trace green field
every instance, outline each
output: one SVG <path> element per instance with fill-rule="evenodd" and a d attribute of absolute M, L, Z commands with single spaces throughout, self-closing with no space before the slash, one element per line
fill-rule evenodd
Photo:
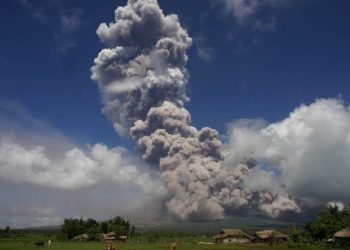
<path fill-rule="evenodd" d="M 305 250 L 313 250 L 328 249 L 314 246 L 298 248 L 290 248 L 286 245 L 277 245 L 271 246 L 254 244 L 244 245 L 222 244 L 206 245 L 195 243 L 182 243 L 177 243 L 177 250 L 226 250 L 230 249 L 235 250 L 265 250 L 269 249 L 282 250 L 286 249 Z M 89 242 L 85 243 L 77 242 L 54 242 L 50 249 L 47 246 L 43 249 L 60 250 L 105 250 L 106 248 L 105 243 L 95 242 Z M 143 243 L 132 242 L 128 243 L 116 243 L 115 245 L 117 250 L 170 250 L 170 243 L 163 242 L 155 243 Z M 28 250 L 35 249 L 42 249 L 34 246 L 33 242 L 7 242 L 0 242 L 0 250 L 19 250 L 24 249 Z"/>

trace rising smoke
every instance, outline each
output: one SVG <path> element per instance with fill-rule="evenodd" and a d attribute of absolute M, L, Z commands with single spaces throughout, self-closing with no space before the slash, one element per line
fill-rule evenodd
<path fill-rule="evenodd" d="M 222 218 L 226 212 L 243 208 L 262 210 L 272 216 L 277 216 L 284 211 L 300 211 L 297 203 L 291 199 L 277 182 L 272 187 L 268 185 L 262 188 L 254 188 L 247 179 L 260 173 L 254 169 L 255 165 L 250 162 L 248 158 L 237 164 L 224 164 L 223 155 L 220 151 L 222 144 L 217 131 L 210 128 L 197 129 L 191 125 L 191 115 L 183 106 L 189 100 L 185 91 L 189 76 L 185 67 L 188 59 L 186 52 L 193 41 L 181 26 L 177 15 L 164 15 L 156 0 L 129 0 L 125 7 L 118 7 L 115 12 L 115 22 L 107 24 L 103 23 L 97 28 L 97 35 L 107 47 L 99 53 L 92 68 L 92 79 L 97 82 L 103 97 L 103 112 L 113 124 L 116 131 L 121 135 L 129 135 L 134 139 L 143 159 L 156 168 L 159 172 L 161 182 L 167 191 L 165 198 L 169 214 L 178 219 L 187 220 L 215 219 Z"/>

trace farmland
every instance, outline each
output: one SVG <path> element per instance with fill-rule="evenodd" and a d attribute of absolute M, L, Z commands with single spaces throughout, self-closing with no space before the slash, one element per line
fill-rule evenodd
<path fill-rule="evenodd" d="M 308 250 L 327 249 L 331 249 L 331 248 L 312 246 L 295 247 L 291 248 L 287 245 L 278 245 L 270 246 L 262 244 L 234 245 L 236 244 L 215 244 L 211 245 L 199 244 L 195 242 L 183 242 L 178 244 L 177 250 L 224 250 L 228 249 L 235 250 L 261 250 L 274 249 L 278 250 L 289 249 L 293 249 L 297 250 L 299 249 Z M 105 243 L 97 242 L 56 242 L 48 249 L 55 250 L 105 250 L 106 248 Z M 170 249 L 170 243 L 163 242 L 151 243 L 144 243 L 131 242 L 127 243 L 116 243 L 116 250 L 166 250 Z M 0 242 L 0 250 L 18 250 L 23 249 L 30 250 L 39 249 L 34 246 L 33 242 L 15 242 L 8 241 L 4 242 Z"/>
<path fill-rule="evenodd" d="M 303 226 L 286 225 L 286 223 L 255 218 L 232 218 L 221 221 L 201 222 L 178 222 L 136 227 L 120 216 L 106 221 L 97 221 L 93 219 L 65 219 L 63 224 L 59 227 L 49 227 L 22 229 L 12 229 L 8 227 L 0 230 L 0 250 L 38 249 L 34 243 L 53 241 L 53 245 L 49 248 L 46 243 L 45 248 L 65 250 L 106 250 L 106 241 L 114 241 L 117 250 L 146 250 L 150 249 L 154 250 L 169 249 L 172 242 L 176 241 L 178 250 L 223 250 L 227 249 L 238 250 L 259 250 L 274 249 L 278 250 L 293 249 L 317 250 L 318 249 L 329 250 L 340 246 L 344 249 L 350 249 L 348 241 L 344 237 L 339 240 L 336 236 L 339 232 L 346 232 L 341 228 L 348 228 L 350 212 L 349 207 L 340 210 L 336 207 L 329 206 L 319 213 L 315 222 L 308 222 Z M 249 239 L 250 244 L 221 244 L 213 241 L 220 242 L 217 237 L 218 233 L 221 237 Z M 259 230 L 268 228 L 278 228 L 282 233 L 275 230 Z M 231 229 L 234 228 L 244 228 L 243 231 Z M 267 232 L 273 232 L 269 238 Z M 104 238 L 110 233 L 110 239 Z M 218 228 L 231 228 L 220 230 Z M 80 235 L 86 235 L 83 239 Z"/>
<path fill-rule="evenodd" d="M 138 236 L 126 242 L 116 242 L 115 244 L 116 250 L 169 250 L 172 241 L 177 241 L 177 250 L 246 250 L 265 250 L 269 249 L 282 250 L 292 249 L 299 250 L 331 250 L 332 248 L 320 245 L 315 245 L 309 246 L 305 245 L 301 247 L 299 246 L 287 244 L 275 244 L 271 246 L 267 244 L 213 244 L 212 237 L 206 236 L 174 236 L 176 235 L 160 236 L 155 234 L 151 234 L 146 236 Z M 56 234 L 52 233 L 26 233 L 21 236 L 14 237 L 6 239 L 0 239 L 0 250 L 30 250 L 39 249 L 62 250 L 106 250 L 106 242 L 101 242 L 90 241 L 88 242 L 62 241 L 53 240 L 53 245 L 49 248 L 46 243 Z M 37 248 L 33 243 L 40 240 L 45 241 L 45 248 Z M 212 243 L 210 244 L 202 244 L 204 243 Z"/>

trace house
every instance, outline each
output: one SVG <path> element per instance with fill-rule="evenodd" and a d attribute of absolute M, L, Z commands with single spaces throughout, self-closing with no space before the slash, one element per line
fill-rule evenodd
<path fill-rule="evenodd" d="M 333 235 L 334 242 L 343 245 L 350 245 L 350 228 L 345 228 L 347 229 L 343 229 L 337 232 Z"/>
<path fill-rule="evenodd" d="M 115 232 L 112 231 L 106 234 L 101 234 L 100 239 L 102 241 L 114 241 L 116 240 L 116 236 Z"/>
<path fill-rule="evenodd" d="M 236 229 L 222 229 L 219 234 L 213 237 L 216 243 L 251 243 L 253 239 L 253 237 L 252 237 L 240 230 Z"/>
<path fill-rule="evenodd" d="M 88 241 L 89 237 L 88 234 L 84 233 L 86 234 L 82 234 L 74 237 L 73 239 L 75 240 L 82 241 L 83 242 Z"/>
<path fill-rule="evenodd" d="M 288 241 L 289 238 L 288 235 L 286 235 L 275 230 L 263 230 L 261 231 L 257 231 L 255 234 L 255 241 L 258 242 L 266 243 L 279 242 L 284 242 Z"/>
<path fill-rule="evenodd" d="M 127 236 L 119 236 L 118 240 L 122 242 L 126 242 L 127 240 Z"/>

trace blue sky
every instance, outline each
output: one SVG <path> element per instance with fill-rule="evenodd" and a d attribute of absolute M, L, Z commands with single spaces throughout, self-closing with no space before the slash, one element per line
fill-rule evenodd
<path fill-rule="evenodd" d="M 279 0 L 200 0 L 196 1 L 180 0 L 157 0 L 165 15 L 176 13 L 182 26 L 194 40 L 188 52 L 189 59 L 186 67 L 190 75 L 186 90 L 191 100 L 184 105 L 191 115 L 193 126 L 197 128 L 208 127 L 216 129 L 220 134 L 224 146 L 213 149 L 223 155 L 217 159 L 211 154 L 209 163 L 223 172 L 229 166 L 233 171 L 226 176 L 242 176 L 240 184 L 233 191 L 247 191 L 247 197 L 233 197 L 232 207 L 227 208 L 227 200 L 220 201 L 218 212 L 211 218 L 222 218 L 223 214 L 233 214 L 249 200 L 249 192 L 273 190 L 277 198 L 261 205 L 266 215 L 276 217 L 274 210 L 300 212 L 304 208 L 299 204 L 323 205 L 329 202 L 349 202 L 349 194 L 340 194 L 339 190 L 348 190 L 350 135 L 350 25 L 350 2 L 343 0 L 313 0 L 307 1 Z M 64 217 L 83 216 L 105 219 L 118 215 L 128 216 L 138 222 L 146 219 L 132 217 L 146 209 L 153 212 L 144 216 L 149 221 L 164 215 L 164 190 L 169 191 L 152 163 L 142 161 L 135 144 L 130 137 L 120 137 L 115 131 L 112 124 L 101 111 L 103 104 L 99 87 L 90 77 L 90 70 L 98 53 L 104 48 L 96 32 L 101 22 L 114 22 L 114 10 L 128 1 L 110 0 L 99 1 L 87 0 L 68 1 L 64 0 L 8 0 L 0 2 L 0 27 L 2 34 L 0 42 L 0 196 L 3 202 L 0 206 L 0 227 L 7 225 L 17 227 L 59 224 Z M 308 188 L 311 179 L 317 183 L 329 183 L 315 189 Z M 193 160 L 208 156 L 191 149 Z M 204 162 L 196 173 L 206 173 L 206 166 Z M 182 139 L 197 139 L 198 130 L 190 136 Z M 210 146 L 220 144 L 213 135 Z M 225 196 L 218 192 L 209 194 L 216 198 Z M 176 211 L 167 211 L 178 219 Z M 60 204 L 52 197 L 60 197 Z M 100 205 L 107 200 L 107 206 Z M 120 199 L 128 200 L 121 204 Z M 190 130 L 186 122 L 184 127 Z M 251 162 L 258 163 L 250 167 Z M 94 201 L 94 205 L 86 206 Z"/>
<path fill-rule="evenodd" d="M 188 94 L 191 99 L 187 106 L 192 115 L 193 124 L 199 127 L 208 126 L 218 129 L 221 133 L 225 133 L 227 123 L 240 118 L 263 118 L 271 122 L 279 120 L 284 117 L 298 105 L 312 102 L 317 98 L 324 98 L 341 96 L 346 103 L 350 99 L 350 86 L 349 58 L 350 54 L 350 32 L 348 12 L 350 5 L 347 1 L 332 1 L 328 0 L 312 1 L 302 4 L 291 4 L 283 8 L 262 10 L 258 14 L 267 19 L 273 16 L 275 20 L 275 26 L 273 30 L 263 32 L 240 26 L 232 16 L 223 12 L 223 7 L 206 1 L 198 1 L 192 6 L 186 1 L 160 1 L 160 5 L 166 13 L 177 13 L 192 37 L 201 39 L 206 49 L 210 48 L 211 58 L 207 60 L 198 57 L 196 43 L 190 48 L 188 68 L 191 76 L 188 86 Z M 111 146 L 119 144 L 133 146 L 127 140 L 119 138 L 101 112 L 100 98 L 97 87 L 90 79 L 90 68 L 97 53 L 102 46 L 95 32 L 101 22 L 112 21 L 114 8 L 126 1 L 106 1 L 102 4 L 94 1 L 60 1 L 60 8 L 53 3 L 33 2 L 30 10 L 19 1 L 2 1 L 1 6 L 1 28 L 3 35 L 1 41 L 0 94 L 1 98 L 19 101 L 31 113 L 36 117 L 46 121 L 80 143 L 101 141 Z M 68 14 L 77 9 L 82 12 L 79 18 L 80 25 L 68 39 L 72 40 L 73 46 L 61 52 L 59 43 L 60 15 L 58 8 L 64 9 Z M 33 15 L 34 11 L 40 11 L 46 20 L 41 20 Z M 230 33 L 235 33 L 234 38 L 230 38 Z"/>

